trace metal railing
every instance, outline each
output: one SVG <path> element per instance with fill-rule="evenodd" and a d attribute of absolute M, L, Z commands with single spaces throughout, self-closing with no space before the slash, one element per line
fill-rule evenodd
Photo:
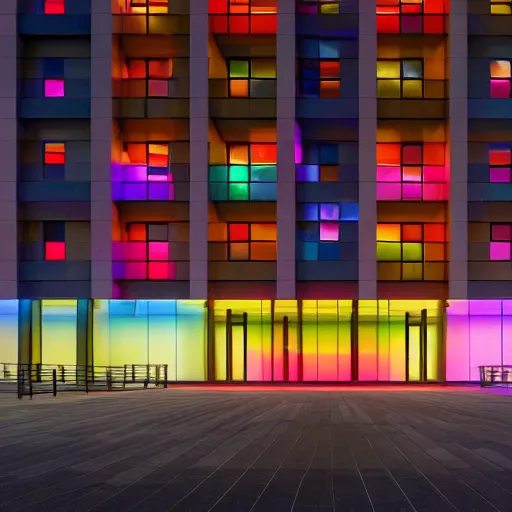
<path fill-rule="evenodd" d="M 481 387 L 505 387 L 512 386 L 512 365 L 498 365 L 494 366 L 479 366 L 480 378 L 480 383 Z"/>
<path fill-rule="evenodd" d="M 0 391 L 7 392 L 17 392 L 18 398 L 26 396 L 32 397 L 38 394 L 54 394 L 69 391 L 82 391 L 87 393 L 97 391 L 116 391 L 132 389 L 144 389 L 161 387 L 168 388 L 168 365 L 150 364 L 128 364 L 120 366 L 83 366 L 36 364 L 18 364 L 0 363 Z"/>

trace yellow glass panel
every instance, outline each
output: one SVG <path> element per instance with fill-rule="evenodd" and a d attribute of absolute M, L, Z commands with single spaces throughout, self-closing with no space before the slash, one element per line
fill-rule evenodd
<path fill-rule="evenodd" d="M 249 80 L 235 80 L 231 79 L 230 82 L 230 95 L 233 97 L 249 97 Z"/>
<path fill-rule="evenodd" d="M 249 243 L 231 243 L 230 246 L 229 260 L 240 260 L 245 261 L 249 260 Z"/>
<path fill-rule="evenodd" d="M 402 280 L 422 280 L 423 268 L 423 263 L 402 263 Z"/>
<path fill-rule="evenodd" d="M 320 13 L 323 14 L 339 14 L 339 4 L 328 4 L 326 5 L 321 5 L 320 8 Z"/>
<path fill-rule="evenodd" d="M 423 82 L 420 80 L 404 80 L 403 85 L 403 91 L 402 98 L 422 98 L 423 94 L 423 86 L 422 88 Z"/>
<path fill-rule="evenodd" d="M 231 146 L 229 150 L 229 163 L 236 165 L 249 165 L 249 151 L 247 146 L 239 145 L 241 146 Z"/>
<path fill-rule="evenodd" d="M 389 98 L 400 99 L 400 79 L 392 80 L 378 80 L 377 85 L 377 97 L 383 99 L 391 99 Z"/>
<path fill-rule="evenodd" d="M 251 78 L 260 78 L 271 79 L 276 78 L 276 61 L 269 59 L 255 59 L 251 61 Z"/>
<path fill-rule="evenodd" d="M 511 78 L 511 63 L 508 61 L 499 61 L 495 61 L 491 62 L 490 67 L 490 72 L 491 78 Z"/>
<path fill-rule="evenodd" d="M 276 261 L 276 242 L 251 242 L 251 260 L 258 261 Z"/>
<path fill-rule="evenodd" d="M 387 78 L 394 79 L 392 78 L 400 79 L 400 61 L 377 61 L 377 78 Z"/>
<path fill-rule="evenodd" d="M 277 237 L 277 226 L 274 224 L 251 224 L 251 240 L 260 241 L 276 241 Z"/>
<path fill-rule="evenodd" d="M 491 5 L 491 14 L 502 15 L 508 15 L 512 14 L 512 10 L 511 6 L 503 5 Z"/>
<path fill-rule="evenodd" d="M 383 241 L 398 242 L 401 240 L 400 229 L 400 224 L 377 224 L 377 241 Z"/>
<path fill-rule="evenodd" d="M 377 242 L 377 252 L 376 250 L 377 257 L 377 261 L 401 261 L 401 248 L 400 243 L 396 242 Z"/>

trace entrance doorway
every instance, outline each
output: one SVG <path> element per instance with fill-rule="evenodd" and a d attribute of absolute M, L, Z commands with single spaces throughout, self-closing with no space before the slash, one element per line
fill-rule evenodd
<path fill-rule="evenodd" d="M 231 310 L 227 310 L 226 319 L 226 381 L 247 381 L 247 357 L 248 335 L 248 314 L 244 313 L 241 315 L 234 315 Z"/>
<path fill-rule="evenodd" d="M 405 369 L 406 381 L 417 382 L 423 382 L 427 381 L 427 355 L 428 351 L 427 322 L 427 310 L 423 309 L 419 315 L 408 312 L 405 315 L 405 349 L 406 353 L 405 362 Z"/>

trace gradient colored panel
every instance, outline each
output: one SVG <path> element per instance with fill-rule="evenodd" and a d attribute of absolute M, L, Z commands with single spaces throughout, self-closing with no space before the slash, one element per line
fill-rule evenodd
<path fill-rule="evenodd" d="M 18 310 L 19 304 L 18 300 L 0 300 L 0 362 L 17 364 L 18 360 Z"/>
<path fill-rule="evenodd" d="M 77 354 L 76 350 L 77 330 L 77 300 L 42 300 L 42 362 L 46 364 L 59 365 L 76 365 L 76 360 Z"/>

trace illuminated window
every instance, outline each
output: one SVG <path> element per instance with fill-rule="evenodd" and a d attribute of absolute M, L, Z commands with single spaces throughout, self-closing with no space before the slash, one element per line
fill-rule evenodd
<path fill-rule="evenodd" d="M 326 143 L 324 144 L 306 144 L 303 150 L 302 164 L 296 166 L 296 182 L 334 182 L 338 181 L 339 169 L 339 148 L 337 144 Z"/>
<path fill-rule="evenodd" d="M 404 59 L 402 60 L 379 60 L 377 63 L 377 97 L 382 99 L 386 98 L 403 99 L 412 99 L 423 98 L 423 60 L 419 59 Z"/>
<path fill-rule="evenodd" d="M 498 144 L 490 146 L 489 150 L 489 181 L 492 183 L 511 183 L 511 175 L 512 157 L 510 145 L 503 145 Z"/>
<path fill-rule="evenodd" d="M 44 179 L 57 181 L 64 180 L 65 176 L 65 163 L 66 159 L 65 150 L 65 144 L 62 142 L 43 142 L 44 160 Z"/>
<path fill-rule="evenodd" d="M 149 60 L 129 60 L 127 68 L 128 80 L 145 80 L 146 87 L 144 92 L 144 96 L 149 97 L 169 97 L 169 92 L 170 80 L 173 74 L 173 61 L 169 59 L 151 59 Z M 131 93 L 126 95 L 130 97 Z"/>
<path fill-rule="evenodd" d="M 209 0 L 209 20 L 211 32 L 217 34 L 225 34 L 229 33 L 234 34 L 275 34 L 277 27 L 277 0 Z"/>
<path fill-rule="evenodd" d="M 401 144 L 377 144 L 377 200 L 390 201 L 447 201 L 449 188 L 446 182 L 445 157 L 445 143 L 403 143 Z"/>
<path fill-rule="evenodd" d="M 171 165 L 171 155 L 169 143 L 149 142 L 151 143 L 132 143 L 126 144 L 120 168 L 121 176 L 113 176 L 113 200 L 174 200 L 175 195 L 173 175 Z M 117 170 L 120 166 L 113 166 L 113 171 Z"/>
<path fill-rule="evenodd" d="M 507 60 L 500 60 L 491 62 L 490 67 L 490 98 L 511 98 L 511 80 L 512 76 L 511 71 L 511 62 Z"/>
<path fill-rule="evenodd" d="M 65 12 L 65 0 L 44 0 L 44 14 L 64 14 Z"/>
<path fill-rule="evenodd" d="M 168 0 L 118 0 L 120 7 L 122 13 L 138 15 L 151 14 L 151 15 L 160 14 L 168 14 L 169 11 Z"/>
<path fill-rule="evenodd" d="M 297 217 L 299 221 L 297 237 L 298 241 L 297 260 L 302 261 L 335 261 L 341 258 L 341 247 L 343 224 L 358 221 L 358 203 L 299 203 Z"/>
<path fill-rule="evenodd" d="M 44 256 L 45 260 L 66 260 L 65 222 L 44 222 L 43 226 L 44 246 Z"/>
<path fill-rule="evenodd" d="M 400 224 L 377 224 L 377 261 L 379 262 L 378 273 L 379 280 L 445 280 L 445 261 L 446 257 L 445 234 L 446 229 L 444 224 L 417 223 L 404 223 Z"/>
<path fill-rule="evenodd" d="M 298 62 L 299 66 L 298 73 L 300 79 L 299 83 L 300 93 L 302 97 L 316 98 L 335 98 L 340 97 L 341 61 L 341 40 L 328 40 L 302 39 L 300 43 L 299 54 L 302 58 Z"/>
<path fill-rule="evenodd" d="M 209 169 L 210 191 L 210 200 L 215 201 L 275 201 L 277 192 L 276 182 L 277 166 L 276 168 L 277 154 L 276 144 L 228 144 L 227 149 L 227 165 L 211 165 Z"/>
<path fill-rule="evenodd" d="M 276 248 L 277 232 L 276 224 L 272 223 L 228 223 L 227 227 L 228 231 L 228 255 L 227 259 L 231 261 L 276 261 Z"/>
<path fill-rule="evenodd" d="M 113 278 L 128 280 L 176 280 L 176 263 L 172 259 L 169 223 L 129 223 L 127 228 L 124 242 L 113 242 Z"/>
<path fill-rule="evenodd" d="M 446 12 L 444 0 L 377 0 L 377 33 L 397 33 L 412 34 L 416 33 L 437 34 L 445 33 L 446 29 L 445 24 L 445 16 Z"/>
<path fill-rule="evenodd" d="M 238 59 L 229 61 L 229 97 L 260 97 L 271 96 L 265 94 L 265 84 L 270 80 L 276 80 L 276 61 L 273 59 Z"/>
<path fill-rule="evenodd" d="M 64 97 L 65 93 L 64 80 L 62 79 L 44 79 L 44 97 Z"/>
<path fill-rule="evenodd" d="M 490 240 L 489 257 L 491 261 L 511 261 L 511 255 L 512 231 L 512 225 L 509 223 L 495 223 L 490 225 L 491 232 L 490 235 Z"/>
<path fill-rule="evenodd" d="M 298 12 L 301 14 L 340 14 L 340 0 L 298 0 Z"/>
<path fill-rule="evenodd" d="M 512 8 L 511 4 L 512 4 L 511 0 L 490 0 L 491 14 L 498 15 L 508 15 L 512 14 Z"/>

